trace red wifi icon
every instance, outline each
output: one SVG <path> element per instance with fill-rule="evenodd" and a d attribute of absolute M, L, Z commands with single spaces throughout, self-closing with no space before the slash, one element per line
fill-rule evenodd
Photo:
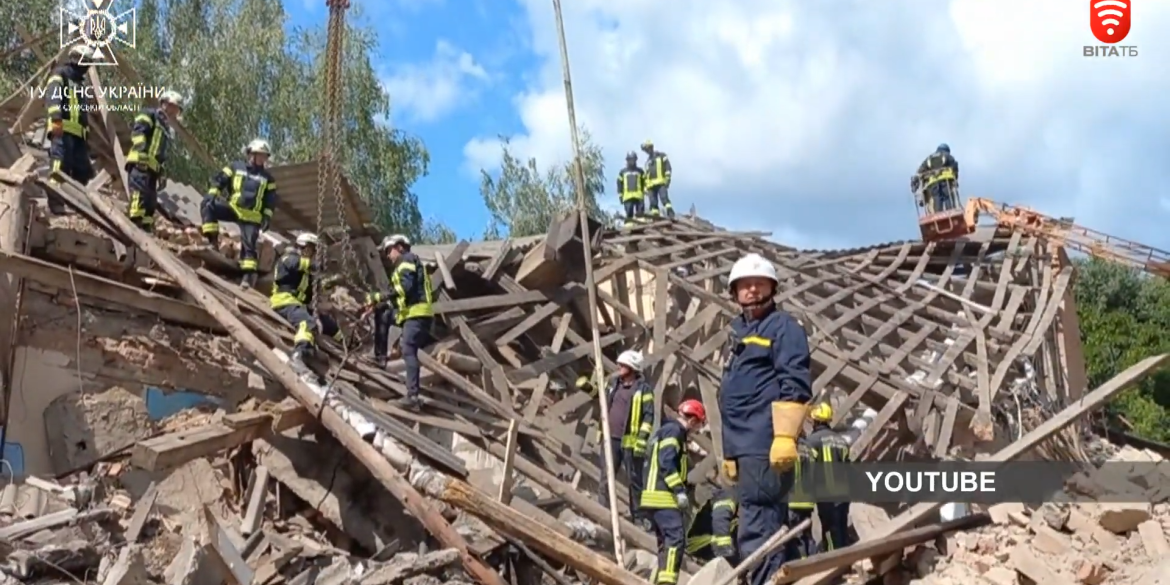
<path fill-rule="evenodd" d="M 1091 32 L 1101 43 L 1114 44 L 1124 40 L 1130 31 L 1131 25 L 1131 6 L 1132 0 L 1089 0 L 1090 20 Z"/>

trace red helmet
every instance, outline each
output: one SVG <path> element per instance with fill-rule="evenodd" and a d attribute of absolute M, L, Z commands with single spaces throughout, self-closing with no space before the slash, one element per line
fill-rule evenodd
<path fill-rule="evenodd" d="M 705 408 L 699 400 L 689 399 L 684 401 L 679 405 L 678 410 L 680 414 L 692 417 L 698 420 L 701 424 L 706 423 L 707 418 L 706 415 Z"/>

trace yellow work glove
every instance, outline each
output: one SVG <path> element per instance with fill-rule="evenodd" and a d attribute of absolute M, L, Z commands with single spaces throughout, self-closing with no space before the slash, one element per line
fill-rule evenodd
<path fill-rule="evenodd" d="M 735 482 L 738 478 L 738 472 L 737 465 L 735 460 L 724 460 L 722 463 L 722 470 L 724 478 L 730 482 Z"/>
<path fill-rule="evenodd" d="M 783 471 L 789 469 L 798 458 L 796 440 L 800 433 L 807 411 L 807 405 L 793 402 L 774 402 L 771 406 L 773 434 L 773 440 L 770 447 L 769 460 L 773 467 Z"/>

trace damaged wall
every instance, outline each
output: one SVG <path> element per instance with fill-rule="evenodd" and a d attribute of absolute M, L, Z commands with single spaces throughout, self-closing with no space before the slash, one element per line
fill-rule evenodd
<path fill-rule="evenodd" d="M 122 449 L 152 435 L 156 429 L 151 419 L 143 396 L 121 387 L 113 387 L 101 392 L 68 393 L 52 400 L 43 414 L 52 469 L 57 474 L 92 464 L 102 457 Z"/>

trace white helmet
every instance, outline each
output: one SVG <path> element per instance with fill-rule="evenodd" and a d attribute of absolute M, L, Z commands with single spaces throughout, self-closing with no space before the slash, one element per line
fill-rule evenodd
<path fill-rule="evenodd" d="M 397 234 L 388 236 L 383 239 L 380 245 L 380 250 L 384 251 L 394 246 L 401 244 L 408 246 L 412 245 L 409 238 L 401 234 Z"/>
<path fill-rule="evenodd" d="M 730 273 L 728 287 L 733 290 L 737 281 L 743 278 L 757 277 L 770 279 L 775 283 L 779 283 L 777 272 L 774 265 L 768 260 L 756 253 L 750 253 L 737 260 L 732 268 Z"/>
<path fill-rule="evenodd" d="M 91 50 L 89 46 L 83 43 L 77 43 L 70 47 L 68 54 L 71 58 L 75 58 L 80 60 L 84 60 L 89 58 L 91 54 Z"/>
<path fill-rule="evenodd" d="M 250 154 L 254 153 L 271 155 L 271 150 L 269 142 L 263 139 L 258 138 L 253 140 L 245 147 L 244 152 L 246 154 Z"/>
<path fill-rule="evenodd" d="M 178 106 L 181 110 L 183 107 L 183 96 L 175 90 L 166 90 L 159 98 L 159 103 L 169 103 Z"/>
<path fill-rule="evenodd" d="M 643 366 L 643 356 L 641 352 L 634 350 L 626 350 L 620 354 L 616 361 L 617 364 L 627 366 L 636 372 L 642 372 Z"/>
<path fill-rule="evenodd" d="M 296 239 L 296 244 L 302 247 L 308 245 L 317 245 L 319 241 L 318 235 L 309 232 L 305 232 L 298 235 Z"/>

